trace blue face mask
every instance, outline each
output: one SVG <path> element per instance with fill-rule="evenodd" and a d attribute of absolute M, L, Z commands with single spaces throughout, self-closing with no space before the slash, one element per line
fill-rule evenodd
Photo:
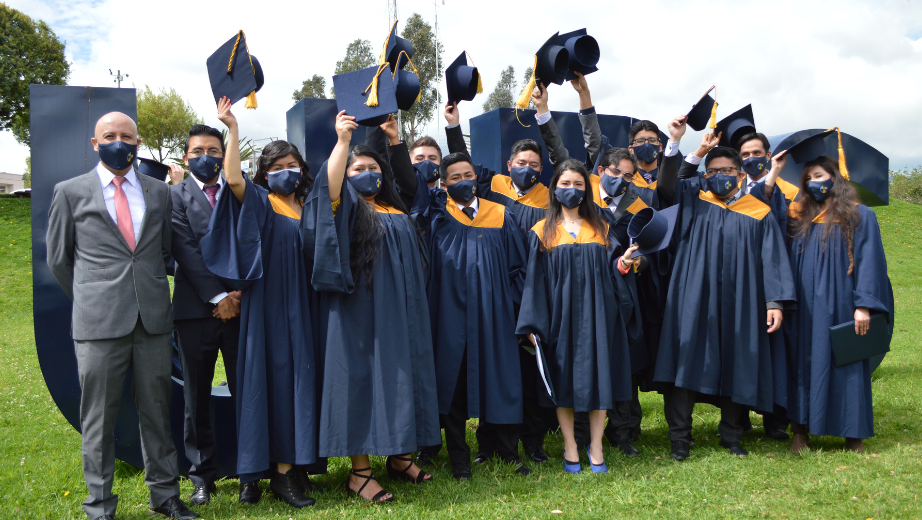
<path fill-rule="evenodd" d="M 421 174 L 427 184 L 436 181 L 439 173 L 437 164 L 428 160 L 424 160 L 413 164 L 414 168 Z"/>
<path fill-rule="evenodd" d="M 809 181 L 807 186 L 813 197 L 818 202 L 823 202 L 831 193 L 833 186 L 834 180 L 831 178 L 824 181 Z"/>
<path fill-rule="evenodd" d="M 541 173 L 529 166 L 523 166 L 521 167 L 514 167 L 510 168 L 510 175 L 515 185 L 524 191 L 529 189 L 536 185 Z"/>
<path fill-rule="evenodd" d="M 585 191 L 577 188 L 569 188 L 557 187 L 555 190 L 555 195 L 558 201 L 564 206 L 570 209 L 577 208 L 581 203 L 585 195 Z"/>
<path fill-rule="evenodd" d="M 445 186 L 448 194 L 454 201 L 466 203 L 472 200 L 476 194 L 476 180 L 473 179 L 469 180 L 462 180 L 450 185 Z"/>
<path fill-rule="evenodd" d="M 645 164 L 654 163 L 658 157 L 659 151 L 659 145 L 654 145 L 650 143 L 645 143 L 638 147 L 633 147 L 633 152 L 638 161 Z"/>
<path fill-rule="evenodd" d="M 606 174 L 601 177 L 601 184 L 606 193 L 610 196 L 615 197 L 622 196 L 627 191 L 629 184 L 623 177 L 616 177 Z"/>
<path fill-rule="evenodd" d="M 726 198 L 737 186 L 737 176 L 726 175 L 717 173 L 712 176 L 706 178 L 707 187 L 710 192 L 714 194 L 719 198 Z"/>
<path fill-rule="evenodd" d="M 768 165 L 769 161 L 766 157 L 750 157 L 744 160 L 743 161 L 743 171 L 753 178 L 756 179 L 760 177 L 764 174 L 769 171 Z"/>
<path fill-rule="evenodd" d="M 270 172 L 267 175 L 268 181 L 268 185 L 271 191 L 279 195 L 286 196 L 295 192 L 301 180 L 301 168 L 287 169 Z"/>
<path fill-rule="evenodd" d="M 382 175 L 379 171 L 366 170 L 356 175 L 347 177 L 350 184 L 359 194 L 365 197 L 372 197 L 378 194 L 381 188 L 382 182 Z"/>
<path fill-rule="evenodd" d="M 206 154 L 201 156 L 188 159 L 189 169 L 192 174 L 201 181 L 206 183 L 217 177 L 220 172 L 223 165 L 223 158 L 217 158 Z"/>
<path fill-rule="evenodd" d="M 129 168 L 136 158 L 137 150 L 137 144 L 128 144 L 121 141 L 113 141 L 115 142 L 98 145 L 98 153 L 101 161 L 106 165 L 115 170 L 124 170 Z"/>

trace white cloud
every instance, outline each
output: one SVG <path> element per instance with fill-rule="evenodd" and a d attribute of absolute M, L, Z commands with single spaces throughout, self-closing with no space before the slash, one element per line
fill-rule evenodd
<path fill-rule="evenodd" d="M 463 117 L 474 117 L 505 66 L 514 65 L 519 80 L 538 46 L 554 32 L 586 27 L 603 48 L 599 72 L 587 77 L 599 112 L 648 118 L 663 126 L 673 117 L 685 112 L 709 85 L 716 83 L 721 115 L 752 102 L 758 128 L 768 135 L 837 125 L 889 155 L 893 167 L 922 164 L 922 132 L 918 123 L 922 110 L 922 39 L 922 3 L 902 0 L 825 2 L 782 0 L 769 3 L 722 0 L 620 2 L 591 0 L 570 4 L 546 0 L 526 4 L 476 0 L 403 0 L 398 3 L 400 19 L 417 11 L 431 23 L 436 9 L 447 62 L 466 49 L 480 68 L 487 93 L 462 106 Z M 260 58 L 267 78 L 255 112 L 236 108 L 244 136 L 285 138 L 285 112 L 292 106 L 291 93 L 316 72 L 331 82 L 332 70 L 350 41 L 360 37 L 380 45 L 388 30 L 386 1 L 256 3 L 230 0 L 220 4 L 172 0 L 152 2 L 13 0 L 7 4 L 47 23 L 68 42 L 67 53 L 72 63 L 71 85 L 113 86 L 108 68 L 129 73 L 127 85 L 176 88 L 209 124 L 218 125 L 204 63 L 209 54 L 241 27 L 246 32 L 251 52 Z M 21 171 L 27 150 L 15 144 L 10 133 L 0 133 L 0 171 Z M 578 98 L 566 85 L 549 89 L 552 109 L 577 110 Z M 686 152 L 694 148 L 700 137 L 689 133 L 682 144 Z M 427 130 L 434 134 L 441 131 L 441 115 Z"/>

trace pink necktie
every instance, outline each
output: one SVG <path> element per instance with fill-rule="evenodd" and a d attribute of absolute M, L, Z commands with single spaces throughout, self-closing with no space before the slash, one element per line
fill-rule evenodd
<path fill-rule="evenodd" d="M 127 197 L 121 185 L 127 180 L 121 176 L 115 176 L 112 181 L 115 186 L 114 203 L 115 203 L 117 226 L 128 244 L 132 252 L 135 250 L 136 244 L 132 220 Z"/>
<path fill-rule="evenodd" d="M 214 208 L 216 204 L 216 195 L 220 188 L 220 186 L 216 184 L 211 186 L 204 186 L 204 190 L 207 196 L 209 202 L 212 208 Z"/>

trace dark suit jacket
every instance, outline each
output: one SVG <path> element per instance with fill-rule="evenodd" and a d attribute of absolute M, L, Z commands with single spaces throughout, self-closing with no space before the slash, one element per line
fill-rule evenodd
<path fill-rule="evenodd" d="M 181 183 L 170 187 L 172 199 L 172 254 L 176 263 L 174 275 L 173 316 L 174 320 L 205 318 L 212 317 L 214 305 L 210 303 L 211 299 L 223 292 L 232 290 L 227 286 L 205 266 L 200 246 L 200 240 L 207 233 L 212 211 L 206 195 L 191 176 Z M 223 188 L 219 196 L 226 196 L 230 193 Z"/>

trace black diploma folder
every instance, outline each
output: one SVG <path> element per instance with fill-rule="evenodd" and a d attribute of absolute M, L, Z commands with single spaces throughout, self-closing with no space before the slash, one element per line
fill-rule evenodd
<path fill-rule="evenodd" d="M 830 337 L 834 366 L 838 368 L 851 363 L 884 354 L 890 350 L 891 333 L 886 314 L 876 314 L 871 316 L 870 325 L 866 334 L 862 336 L 855 333 L 855 320 L 830 327 Z"/>

